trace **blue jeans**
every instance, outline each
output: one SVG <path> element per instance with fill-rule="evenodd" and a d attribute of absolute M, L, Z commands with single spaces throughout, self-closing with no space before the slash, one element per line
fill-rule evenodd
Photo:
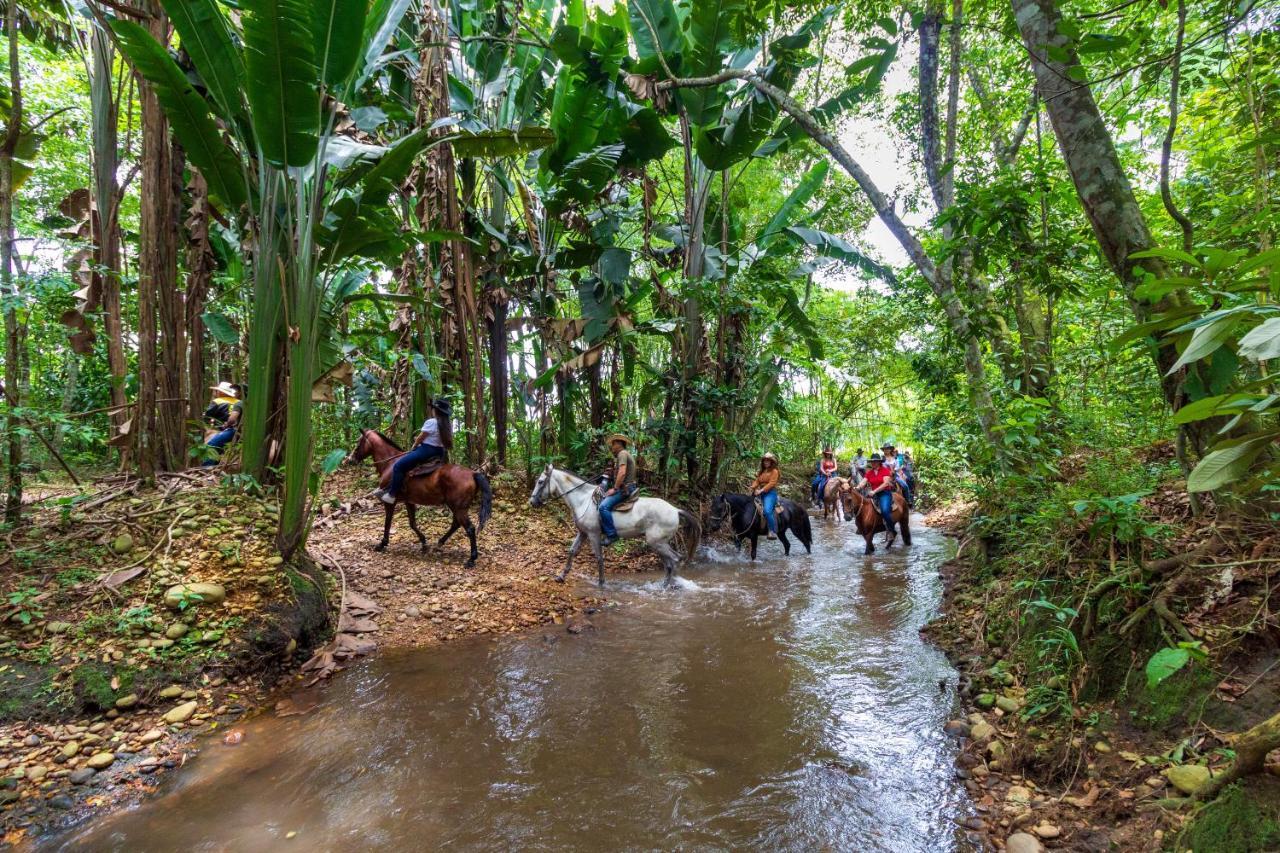
<path fill-rule="evenodd" d="M 627 489 L 618 491 L 614 494 L 605 497 L 599 505 L 599 511 L 601 531 L 605 538 L 611 539 L 618 537 L 612 513 L 613 508 L 633 495 L 637 488 L 633 486 Z"/>
<path fill-rule="evenodd" d="M 912 491 L 905 477 L 898 475 L 895 478 L 903 493 L 904 497 L 909 505 L 913 502 Z"/>
<path fill-rule="evenodd" d="M 770 532 L 777 534 L 777 526 L 776 509 L 778 498 L 776 491 L 771 489 L 761 495 L 762 506 L 765 516 L 766 523 Z"/>
<path fill-rule="evenodd" d="M 813 499 L 815 503 L 820 502 L 823 497 L 823 493 L 829 477 L 820 473 L 815 475 L 811 483 Z"/>
<path fill-rule="evenodd" d="M 210 437 L 206 443 L 206 446 L 216 449 L 220 457 L 226 445 L 232 441 L 236 433 L 236 429 L 232 427 L 223 429 Z M 211 467 L 217 464 L 217 459 L 207 459 L 202 463 L 203 467 Z"/>
<path fill-rule="evenodd" d="M 444 456 L 444 448 L 437 446 L 423 444 L 407 452 L 396 461 L 393 466 L 391 480 L 387 491 L 394 496 L 400 490 L 407 475 L 414 468 L 425 463 L 431 459 Z"/>
<path fill-rule="evenodd" d="M 892 518 L 892 506 L 893 508 L 892 493 L 889 491 L 884 491 L 875 496 L 877 507 L 883 519 L 886 528 L 891 534 L 895 528 Z"/>

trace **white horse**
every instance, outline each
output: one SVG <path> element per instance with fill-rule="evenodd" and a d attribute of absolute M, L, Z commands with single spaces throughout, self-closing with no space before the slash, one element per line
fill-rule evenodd
<path fill-rule="evenodd" d="M 666 573 L 666 585 L 673 585 L 673 573 L 681 558 L 672 543 L 677 533 L 686 528 L 685 543 L 685 558 L 692 559 L 700 540 L 702 526 L 694 515 L 659 498 L 642 497 L 637 500 L 632 508 L 622 513 L 614 512 L 615 524 L 619 537 L 624 539 L 643 538 L 662 560 Z M 529 501 L 531 507 L 540 507 L 556 496 L 563 499 L 573 514 L 578 533 L 569 548 L 566 566 L 557 579 L 562 582 L 571 570 L 574 558 L 586 541 L 597 558 L 599 585 L 604 587 L 604 564 L 599 511 L 594 499 L 598 486 L 567 471 L 559 470 L 548 464 L 535 483 Z"/>

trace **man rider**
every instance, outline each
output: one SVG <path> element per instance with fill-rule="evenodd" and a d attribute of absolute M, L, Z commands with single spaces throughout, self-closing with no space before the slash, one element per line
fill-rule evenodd
<path fill-rule="evenodd" d="M 884 455 L 884 464 L 893 472 L 895 480 L 902 489 L 908 507 L 912 507 L 914 502 L 911 488 L 901 470 L 902 463 L 898 455 L 897 447 L 887 442 L 881 447 Z"/>
<path fill-rule="evenodd" d="M 227 444 L 231 442 L 236 434 L 243 409 L 244 386 L 232 384 L 224 381 L 212 387 L 215 396 L 204 414 L 205 418 L 217 426 L 217 431 L 206 440 L 205 445 L 214 450 L 217 456 L 206 459 L 202 464 L 204 468 L 216 465 Z"/>
<path fill-rule="evenodd" d="M 436 398 L 432 403 L 433 412 L 424 422 L 411 448 L 394 463 L 388 488 L 375 490 L 374 495 L 385 503 L 395 505 L 396 496 L 409 472 L 433 459 L 445 457 L 447 448 L 452 444 L 451 406 L 446 399 Z"/>
<path fill-rule="evenodd" d="M 867 460 L 863 448 L 858 447 L 851 465 L 851 477 L 855 482 L 860 481 L 867 467 Z"/>
<path fill-rule="evenodd" d="M 869 496 L 879 511 L 888 532 L 893 535 L 895 528 L 892 516 L 892 491 L 894 483 L 894 472 L 885 464 L 882 455 L 874 452 L 868 461 L 868 468 L 864 476 L 864 481 L 871 490 Z"/>
<path fill-rule="evenodd" d="M 628 437 L 620 434 L 613 434 L 607 440 L 614 458 L 614 468 L 611 478 L 612 487 L 607 491 L 599 506 L 600 524 L 604 545 L 609 545 L 617 541 L 618 537 L 612 513 L 613 508 L 630 498 L 637 490 L 636 466 L 629 448 L 631 441 Z"/>

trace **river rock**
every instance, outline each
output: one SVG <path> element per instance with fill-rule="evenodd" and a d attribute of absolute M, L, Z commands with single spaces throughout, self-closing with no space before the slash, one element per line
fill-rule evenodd
<path fill-rule="evenodd" d="M 127 553 L 133 549 L 134 545 L 134 540 L 131 534 L 127 533 L 122 533 L 114 538 L 110 544 L 111 551 L 117 555 L 122 555 Z"/>
<path fill-rule="evenodd" d="M 74 807 L 74 800 L 69 796 L 65 794 L 58 794 L 48 800 L 50 807 L 60 810 L 68 810 Z"/>
<path fill-rule="evenodd" d="M 171 699 L 179 697 L 183 693 L 184 688 L 178 685 L 171 685 L 160 690 L 157 695 L 159 699 Z"/>
<path fill-rule="evenodd" d="M 107 768 L 115 761 L 116 757 L 114 753 L 110 752 L 102 752 L 93 754 L 86 762 L 86 766 L 95 770 L 101 770 Z"/>
<path fill-rule="evenodd" d="M 1095 751 L 1101 754 L 1106 754 L 1112 752 L 1112 747 L 1105 741 L 1100 740 L 1095 743 L 1093 747 Z"/>
<path fill-rule="evenodd" d="M 989 709 L 996 704 L 996 696 L 992 693 L 982 693 L 977 696 L 974 703 L 980 708 L 985 709 Z"/>
<path fill-rule="evenodd" d="M 945 723 L 944 730 L 946 733 L 959 738 L 969 737 L 971 732 L 971 727 L 965 720 L 952 720 Z"/>
<path fill-rule="evenodd" d="M 74 627 L 71 623 L 63 621 L 52 621 L 46 624 L 46 629 L 50 634 L 59 635 L 67 633 Z"/>
<path fill-rule="evenodd" d="M 1023 832 L 1019 832 L 1011 835 L 1006 839 L 1005 853 L 1042 853 L 1045 849 L 1042 843 L 1033 835 Z"/>
<path fill-rule="evenodd" d="M 167 627 L 165 634 L 165 638 L 172 640 L 176 640 L 181 638 L 189 631 L 189 626 L 182 622 L 176 622 Z"/>
<path fill-rule="evenodd" d="M 151 729 L 140 736 L 139 739 L 140 743 L 145 744 L 149 744 L 158 741 L 164 737 L 163 731 L 156 729 Z"/>
<path fill-rule="evenodd" d="M 26 778 L 30 781 L 37 783 L 41 782 L 49 774 L 49 768 L 43 765 L 34 765 L 27 768 L 26 774 Z"/>
<path fill-rule="evenodd" d="M 1015 785 L 1009 788 L 1005 795 L 1006 801 L 1017 803 L 1029 803 L 1033 796 L 1031 790 L 1023 786 Z"/>
<path fill-rule="evenodd" d="M 986 741 L 995 736 L 996 732 L 995 728 L 989 723 L 984 721 L 971 727 L 970 736 L 976 741 Z"/>
<path fill-rule="evenodd" d="M 35 747 L 40 745 L 41 739 L 36 734 L 28 734 L 23 741 L 23 745 L 27 747 Z"/>
<path fill-rule="evenodd" d="M 1010 714 L 1015 713 L 1020 709 L 1021 703 L 1016 699 L 1006 696 L 999 696 L 995 698 L 995 705 L 1003 711 Z"/>
<path fill-rule="evenodd" d="M 1168 778 L 1169 782 L 1180 791 L 1186 794 L 1193 794 L 1202 786 L 1210 780 L 1211 774 L 1207 767 L 1199 765 L 1178 765 L 1164 770 L 1164 775 Z"/>
<path fill-rule="evenodd" d="M 197 709 L 197 701 L 191 700 L 175 707 L 166 713 L 162 718 L 165 723 L 174 723 L 185 722 L 190 719 Z"/>
<path fill-rule="evenodd" d="M 1033 832 L 1039 837 L 1043 839 L 1053 839 L 1058 838 L 1061 834 L 1061 830 L 1058 826 L 1045 822 L 1034 827 Z"/>
<path fill-rule="evenodd" d="M 61 754 L 67 759 L 73 758 L 79 753 L 80 747 L 79 741 L 71 740 L 62 747 Z"/>
<path fill-rule="evenodd" d="M 128 709 L 136 706 L 140 698 L 135 694 L 128 694 L 128 695 L 118 698 L 115 703 L 115 707 L 118 709 Z"/>
<path fill-rule="evenodd" d="M 194 602 L 215 604 L 223 601 L 227 595 L 225 589 L 221 584 L 207 583 L 188 583 L 172 586 L 166 591 L 164 600 L 167 607 L 177 609 L 181 606 L 184 600 L 189 604 Z"/>
<path fill-rule="evenodd" d="M 83 767 L 75 770 L 69 774 L 68 779 L 73 785 L 83 785 L 89 782 L 97 772 L 91 767 Z"/>

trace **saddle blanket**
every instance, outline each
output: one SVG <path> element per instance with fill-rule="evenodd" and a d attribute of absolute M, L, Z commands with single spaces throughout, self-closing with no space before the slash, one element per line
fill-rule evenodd
<path fill-rule="evenodd" d="M 627 512 L 634 507 L 640 496 L 639 491 L 636 491 L 631 497 L 612 508 L 612 512 L 617 513 Z M 603 490 L 597 489 L 593 494 L 594 501 L 597 506 L 602 502 L 604 495 Z"/>
<path fill-rule="evenodd" d="M 410 470 L 407 476 L 410 478 L 425 476 L 435 472 L 447 462 L 447 458 L 436 458 L 425 463 Z"/>

